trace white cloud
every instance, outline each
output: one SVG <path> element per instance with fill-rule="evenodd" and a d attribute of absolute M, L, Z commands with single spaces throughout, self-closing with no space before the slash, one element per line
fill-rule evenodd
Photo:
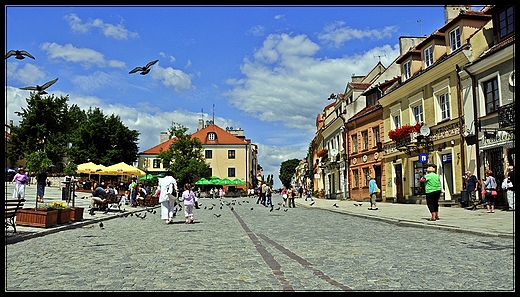
<path fill-rule="evenodd" d="M 173 87 L 176 92 L 181 93 L 191 89 L 195 89 L 191 82 L 191 75 L 184 72 L 180 70 L 169 67 L 163 68 L 156 64 L 151 71 L 150 74 L 154 80 L 160 80 L 164 86 L 169 87 Z"/>
<path fill-rule="evenodd" d="M 225 93 L 230 104 L 250 115 L 266 122 L 282 122 L 286 128 L 293 128 L 306 135 L 315 135 L 315 119 L 327 103 L 326 99 L 331 92 L 338 93 L 343 93 L 347 82 L 351 80 L 351 74 L 363 75 L 369 72 L 378 62 L 373 55 L 379 55 L 384 52 L 387 56 L 382 58 L 382 63 L 387 66 L 398 56 L 398 49 L 385 45 L 355 56 L 349 56 L 333 59 L 314 57 L 320 47 L 304 35 L 300 35 L 292 37 L 285 34 L 271 35 L 267 38 L 262 47 L 253 54 L 254 60 L 244 59 L 241 69 L 243 78 L 229 78 L 226 83 L 233 88 Z"/>
<path fill-rule="evenodd" d="M 247 31 L 246 34 L 256 36 L 263 36 L 265 32 L 265 27 L 261 25 L 257 25 L 255 26 L 254 26 Z"/>
<path fill-rule="evenodd" d="M 91 49 L 85 48 L 79 48 L 75 47 L 71 44 L 61 45 L 54 43 L 45 42 L 39 47 L 44 51 L 46 51 L 49 58 L 52 59 L 61 59 L 67 62 L 73 62 L 81 64 L 85 69 L 88 69 L 94 65 L 101 67 L 106 67 L 106 66 L 122 68 L 125 66 L 125 62 L 114 60 L 106 61 L 103 54 Z"/>
<path fill-rule="evenodd" d="M 390 37 L 397 31 L 397 26 L 388 26 L 381 29 L 363 29 L 363 30 L 351 28 L 352 27 L 344 26 L 345 22 L 341 21 L 337 21 L 325 27 L 322 32 L 318 34 L 318 39 L 322 41 L 327 44 L 330 44 L 337 48 L 343 46 L 345 42 L 354 39 L 359 39 L 368 38 L 373 40 L 377 40 Z"/>
<path fill-rule="evenodd" d="M 13 79 L 17 80 L 25 85 L 20 87 L 24 87 L 30 85 L 40 84 L 44 84 L 40 82 L 45 79 L 46 75 L 38 66 L 28 63 L 23 66 L 24 67 L 18 68 L 20 64 L 17 62 L 8 62 L 7 65 L 6 76 L 9 80 Z"/>
<path fill-rule="evenodd" d="M 64 16 L 64 18 L 69 24 L 73 32 L 85 34 L 92 28 L 98 28 L 104 36 L 120 40 L 125 40 L 129 38 L 135 38 L 139 37 L 139 33 L 131 32 L 122 25 L 124 24 L 109 24 L 100 19 L 97 19 L 86 22 L 82 22 L 82 20 L 75 14 L 74 13 Z"/>

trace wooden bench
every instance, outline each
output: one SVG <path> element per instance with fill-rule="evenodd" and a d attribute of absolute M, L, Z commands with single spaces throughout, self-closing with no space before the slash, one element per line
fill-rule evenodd
<path fill-rule="evenodd" d="M 5 202 L 5 224 L 6 232 L 7 232 L 9 227 L 12 227 L 14 231 L 12 232 L 16 233 L 16 217 L 18 210 L 23 208 L 25 200 L 26 199 L 6 199 Z"/>

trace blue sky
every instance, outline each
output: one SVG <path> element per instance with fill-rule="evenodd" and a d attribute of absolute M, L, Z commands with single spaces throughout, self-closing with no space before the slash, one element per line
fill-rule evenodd
<path fill-rule="evenodd" d="M 399 54 L 399 37 L 429 35 L 444 24 L 444 6 L 372 6 L 363 6 L 159 6 L 5 6 L 5 50 L 26 50 L 36 58 L 19 60 L 12 57 L 5 60 L 6 124 L 11 120 L 17 125 L 20 121 L 14 113 L 26 105 L 30 92 L 18 88 L 39 85 L 59 77 L 59 81 L 46 90 L 56 96 L 69 95 L 69 105 L 76 104 L 81 108 L 98 107 L 107 115 L 118 114 L 124 125 L 140 132 L 139 152 L 158 144 L 160 132 L 167 131 L 173 121 L 189 128 L 189 133 L 195 132 L 200 118 L 207 120 L 214 118 L 216 125 L 243 129 L 246 137 L 259 146 L 259 161 L 265 175 L 274 174 L 276 188 L 281 185 L 278 176 L 280 163 L 288 159 L 305 157 L 309 145 L 315 134 L 315 118 L 329 102 L 326 98 L 332 93 L 343 93 L 352 75 L 364 75 L 374 67 L 379 59 L 387 67 Z M 158 59 L 148 75 L 129 74 L 130 69 Z"/>

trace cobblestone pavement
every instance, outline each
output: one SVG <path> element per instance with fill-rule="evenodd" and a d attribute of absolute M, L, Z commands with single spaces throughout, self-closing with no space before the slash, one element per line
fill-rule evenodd
<path fill-rule="evenodd" d="M 174 224 L 167 224 L 159 218 L 159 208 L 139 208 L 111 214 L 98 213 L 92 218 L 86 215 L 85 221 L 43 234 L 26 229 L 19 231 L 46 236 L 31 236 L 5 245 L 6 264 L 5 291 L 11 291 L 211 291 L 487 291 L 515 291 L 515 255 L 514 236 L 495 236 L 433 225 L 442 221 L 422 223 L 428 215 L 426 205 L 417 205 L 418 220 L 409 224 L 398 218 L 385 218 L 384 210 L 394 204 L 380 204 L 378 211 L 366 211 L 348 201 L 316 201 L 313 205 L 303 199 L 296 199 L 298 208 L 284 208 L 279 205 L 283 199 L 278 195 L 273 195 L 273 209 L 256 204 L 255 198 L 226 198 L 222 200 L 201 198 L 201 208 L 195 210 L 195 224 L 185 225 L 182 213 L 178 214 Z M 442 208 L 440 212 L 449 222 L 448 214 L 452 211 L 472 214 L 476 219 L 478 213 L 461 209 Z M 492 226 L 494 217 L 484 213 Z M 406 205 L 410 214 L 416 205 Z M 512 215 L 512 212 L 497 213 L 502 216 Z M 380 219 L 375 219 L 373 212 L 379 212 Z M 340 212 L 343 208 L 352 210 Z"/>

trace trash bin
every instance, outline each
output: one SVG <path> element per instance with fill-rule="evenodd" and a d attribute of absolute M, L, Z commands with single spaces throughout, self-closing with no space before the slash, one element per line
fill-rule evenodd
<path fill-rule="evenodd" d="M 465 207 L 469 205 L 469 193 L 466 191 L 461 191 L 460 195 L 461 193 L 460 200 L 461 206 Z"/>
<path fill-rule="evenodd" d="M 62 187 L 62 200 L 64 201 L 68 200 L 68 188 L 66 187 Z"/>

